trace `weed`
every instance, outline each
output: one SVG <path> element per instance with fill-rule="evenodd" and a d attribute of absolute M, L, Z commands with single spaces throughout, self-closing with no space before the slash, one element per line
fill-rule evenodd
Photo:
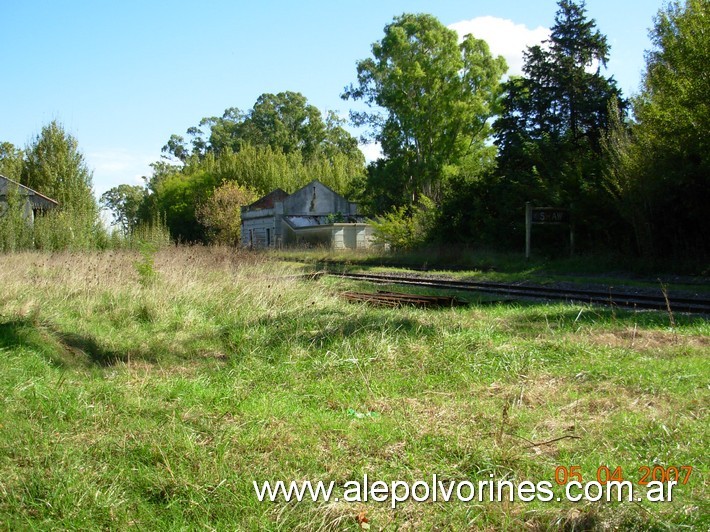
<path fill-rule="evenodd" d="M 145 288 L 153 284 L 156 280 L 158 275 L 155 269 L 155 255 L 157 251 L 157 247 L 152 242 L 141 242 L 139 249 L 141 259 L 133 263 L 136 272 L 137 272 L 139 279 L 139 284 Z"/>

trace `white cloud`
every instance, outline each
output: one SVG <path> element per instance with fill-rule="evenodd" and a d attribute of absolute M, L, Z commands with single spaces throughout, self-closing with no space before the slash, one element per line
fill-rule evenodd
<path fill-rule="evenodd" d="M 155 157 L 142 154 L 137 154 L 124 149 L 115 149 L 117 150 L 94 151 L 86 154 L 87 161 L 96 173 L 109 174 L 114 174 L 118 173 L 125 174 L 137 166 L 146 167 L 154 161 Z"/>
<path fill-rule="evenodd" d="M 142 176 L 149 176 L 153 173 L 149 165 L 157 159 L 156 157 L 132 152 L 124 149 L 112 149 L 114 150 L 93 151 L 85 154 L 87 164 L 94 172 L 94 188 L 96 196 L 100 197 L 102 193 L 111 188 L 120 184 L 143 184 Z"/>
<path fill-rule="evenodd" d="M 382 152 L 380 143 L 375 142 L 364 144 L 360 143 L 358 146 L 361 151 L 364 155 L 367 163 L 374 161 L 382 157 Z"/>
<path fill-rule="evenodd" d="M 517 24 L 511 20 L 488 16 L 484 16 L 468 20 L 459 21 L 448 26 L 459 34 L 461 40 L 466 34 L 472 34 L 475 38 L 486 40 L 494 56 L 502 55 L 506 59 L 509 68 L 508 75 L 522 75 L 523 53 L 528 46 L 539 44 L 550 36 L 550 29 L 542 26 L 532 29 L 528 28 L 523 24 Z"/>

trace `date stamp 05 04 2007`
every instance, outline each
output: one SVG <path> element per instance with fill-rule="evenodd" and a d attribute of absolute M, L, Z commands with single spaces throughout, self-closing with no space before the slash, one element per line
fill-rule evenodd
<path fill-rule="evenodd" d="M 666 467 L 660 466 L 643 466 L 638 469 L 639 476 L 636 479 L 636 483 L 644 486 L 649 484 L 649 482 L 659 482 L 666 483 L 671 481 L 680 484 L 687 484 L 693 469 L 693 466 L 681 466 L 677 467 L 673 466 Z M 580 466 L 572 465 L 574 466 L 558 466 L 555 470 L 555 482 L 559 485 L 564 485 L 572 481 L 583 483 L 583 478 Z M 625 480 L 623 471 L 621 465 L 613 469 L 605 465 L 597 467 L 595 480 L 601 484 L 605 484 L 612 481 L 621 482 Z"/>

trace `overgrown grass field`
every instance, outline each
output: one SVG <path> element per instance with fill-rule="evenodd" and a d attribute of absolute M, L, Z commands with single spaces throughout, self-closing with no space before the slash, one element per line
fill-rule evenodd
<path fill-rule="evenodd" d="M 24 253 L 0 256 L 0 528 L 8 529 L 331 529 L 360 530 L 364 514 L 371 529 L 503 529 L 708 528 L 708 431 L 710 323 L 705 318 L 579 306 L 524 303 L 484 304 L 438 310 L 376 308 L 342 301 L 338 291 L 374 288 L 334 278 L 307 281 L 293 275 L 306 268 L 220 248 L 171 248 L 160 251 L 59 254 Z M 333 480 L 340 486 L 351 480 L 429 480 L 434 473 L 445 480 L 554 480 L 556 466 L 580 466 L 585 481 L 595 479 L 598 466 L 620 467 L 637 488 L 641 466 L 693 466 L 689 483 L 675 487 L 672 503 L 542 502 L 405 502 L 392 509 L 388 503 L 258 502 L 251 482 L 270 480 Z"/>

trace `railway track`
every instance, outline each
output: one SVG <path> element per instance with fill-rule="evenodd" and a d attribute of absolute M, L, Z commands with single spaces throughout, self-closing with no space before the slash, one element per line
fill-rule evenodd
<path fill-rule="evenodd" d="M 378 290 L 377 293 L 351 292 L 344 292 L 339 295 L 345 299 L 352 302 L 362 302 L 371 304 L 377 306 L 398 307 L 405 306 L 414 306 L 426 308 L 462 306 L 469 304 L 453 296 L 442 296 L 411 294 Z"/>
<path fill-rule="evenodd" d="M 545 300 L 587 303 L 629 308 L 659 310 L 669 310 L 673 312 L 705 314 L 710 315 L 710 299 L 705 297 L 691 297 L 669 293 L 666 298 L 659 287 L 658 294 L 629 292 L 612 289 L 602 290 L 575 288 L 559 288 L 536 285 L 518 284 L 483 281 L 469 281 L 417 276 L 371 274 L 365 273 L 345 273 L 327 272 L 328 275 L 375 283 L 417 286 L 439 289 L 469 291 L 500 295 L 518 299 Z"/>

